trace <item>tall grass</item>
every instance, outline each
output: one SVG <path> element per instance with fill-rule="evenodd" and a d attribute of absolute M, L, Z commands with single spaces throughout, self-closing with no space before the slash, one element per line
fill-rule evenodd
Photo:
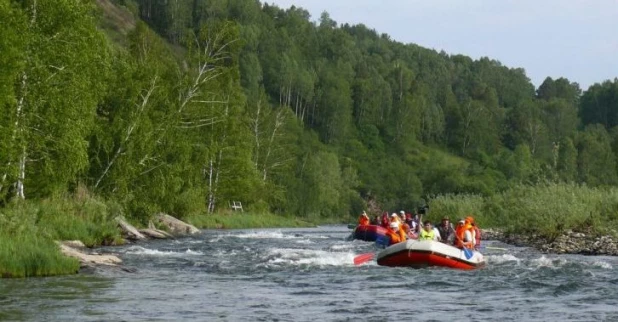
<path fill-rule="evenodd" d="M 501 227 L 515 233 L 533 233 L 552 238 L 569 229 L 576 231 L 585 231 L 597 234 L 607 234 L 618 228 L 618 188 L 594 188 L 572 184 L 547 184 L 535 186 L 516 186 L 504 192 L 485 198 L 473 195 L 446 195 L 435 198 L 431 203 L 431 218 L 439 220 L 438 216 L 449 215 L 453 221 L 468 215 L 473 215 L 480 227 Z"/>
<path fill-rule="evenodd" d="M 4 208 L 0 209 L 0 276 L 19 277 L 44 276 L 76 273 L 80 264 L 75 260 L 63 256 L 54 242 L 56 240 L 80 240 L 89 247 L 105 244 L 117 243 L 121 241 L 120 232 L 117 228 L 113 218 L 118 208 L 113 204 L 105 203 L 95 198 L 90 197 L 57 198 L 39 201 L 24 201 L 10 204 Z"/>

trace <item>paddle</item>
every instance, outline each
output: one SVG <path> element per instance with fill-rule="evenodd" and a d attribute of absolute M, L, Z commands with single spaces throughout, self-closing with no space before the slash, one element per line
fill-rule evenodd
<path fill-rule="evenodd" d="M 354 265 L 360 265 L 372 260 L 375 255 L 375 253 L 366 253 L 356 256 L 354 259 Z M 379 234 L 376 239 L 375 243 L 382 248 L 389 246 L 390 242 L 390 237 L 388 236 Z"/>
<path fill-rule="evenodd" d="M 358 266 L 359 265 L 363 264 L 371 260 L 372 260 L 375 255 L 375 253 L 364 253 L 366 254 L 362 254 L 355 257 L 353 261 L 354 261 L 354 265 Z"/>
<path fill-rule="evenodd" d="M 463 249 L 462 249 L 466 258 L 467 259 L 468 259 L 472 258 L 473 254 L 473 251 L 470 249 L 463 247 Z"/>

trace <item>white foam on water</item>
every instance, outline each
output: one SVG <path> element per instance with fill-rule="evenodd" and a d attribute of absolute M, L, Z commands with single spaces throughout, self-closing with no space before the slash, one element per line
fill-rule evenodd
<path fill-rule="evenodd" d="M 540 258 L 534 259 L 531 260 L 531 266 L 537 267 L 538 268 L 542 267 L 555 268 L 563 266 L 567 261 L 564 259 L 554 259 L 548 258 L 544 255 L 543 254 Z"/>
<path fill-rule="evenodd" d="M 296 240 L 295 243 L 300 244 L 314 244 L 314 242 L 308 239 L 299 239 L 301 240 Z"/>
<path fill-rule="evenodd" d="M 199 251 L 193 251 L 190 249 L 185 250 L 187 251 L 182 252 L 166 251 L 162 251 L 154 249 L 145 248 L 140 246 L 132 246 L 126 250 L 126 254 L 140 255 L 157 256 L 181 256 L 190 255 L 190 256 L 205 255 Z"/>
<path fill-rule="evenodd" d="M 602 261 L 595 261 L 592 265 L 596 267 L 599 267 L 605 269 L 613 269 L 613 265 L 612 265 L 609 263 Z"/>
<path fill-rule="evenodd" d="M 495 263 L 513 262 L 514 261 L 518 263 L 516 264 L 519 264 L 521 260 L 513 255 L 509 254 L 504 254 L 500 255 L 486 255 L 485 258 L 486 258 L 488 262 Z"/>
<path fill-rule="evenodd" d="M 351 252 L 333 252 L 321 250 L 297 249 L 277 248 L 275 249 L 270 249 L 267 254 L 268 257 L 275 257 L 268 260 L 267 264 L 283 264 L 299 266 L 304 265 L 327 266 L 349 266 L 353 265 L 353 260 L 356 255 Z"/>
<path fill-rule="evenodd" d="M 250 239 L 298 239 L 303 237 L 292 235 L 286 235 L 279 231 L 254 231 L 250 232 L 247 232 L 235 234 L 231 233 L 221 237 L 232 237 Z"/>
<path fill-rule="evenodd" d="M 338 244 L 330 246 L 329 249 L 337 251 L 338 250 L 350 250 L 355 248 L 355 244 L 353 243 L 348 243 L 344 244 Z"/>

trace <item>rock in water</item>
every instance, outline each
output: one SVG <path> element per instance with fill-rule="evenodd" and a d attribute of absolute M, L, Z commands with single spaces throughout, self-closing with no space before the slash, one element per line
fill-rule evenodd
<path fill-rule="evenodd" d="M 116 266 L 122 263 L 121 259 L 114 255 L 93 255 L 84 253 L 76 249 L 59 242 L 58 243 L 62 253 L 66 256 L 72 257 L 78 259 L 82 267 L 91 267 L 94 265 L 101 265 Z"/>
<path fill-rule="evenodd" d="M 186 223 L 173 217 L 163 213 L 155 215 L 156 220 L 157 220 L 161 223 L 165 224 L 170 230 L 174 234 L 180 235 L 191 234 L 195 234 L 201 232 L 194 226 Z"/>

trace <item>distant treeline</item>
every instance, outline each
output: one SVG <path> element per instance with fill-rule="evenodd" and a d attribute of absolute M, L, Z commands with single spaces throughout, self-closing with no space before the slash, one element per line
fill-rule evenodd
<path fill-rule="evenodd" d="M 128 0 L 73 1 L 0 0 L 0 67 L 0 198 L 4 203 L 17 199 L 40 199 L 76 191 L 79 187 L 120 204 L 136 219 L 145 219 L 154 212 L 164 211 L 180 217 L 192 213 L 212 212 L 228 207 L 228 201 L 242 201 L 246 208 L 293 215 L 329 217 L 358 213 L 364 208 L 411 208 L 439 194 L 468 193 L 490 196 L 517 185 L 556 182 L 585 183 L 593 187 L 618 185 L 617 165 L 618 143 L 618 80 L 595 84 L 583 93 L 578 84 L 564 78 L 547 78 L 537 90 L 521 68 L 507 68 L 498 61 L 437 52 L 412 44 L 402 44 L 363 25 L 339 25 L 325 13 L 314 23 L 306 10 L 293 7 L 286 10 L 254 0 Z M 126 36 L 117 32 L 131 23 L 118 26 L 108 18 L 121 12 L 137 20 Z"/>

